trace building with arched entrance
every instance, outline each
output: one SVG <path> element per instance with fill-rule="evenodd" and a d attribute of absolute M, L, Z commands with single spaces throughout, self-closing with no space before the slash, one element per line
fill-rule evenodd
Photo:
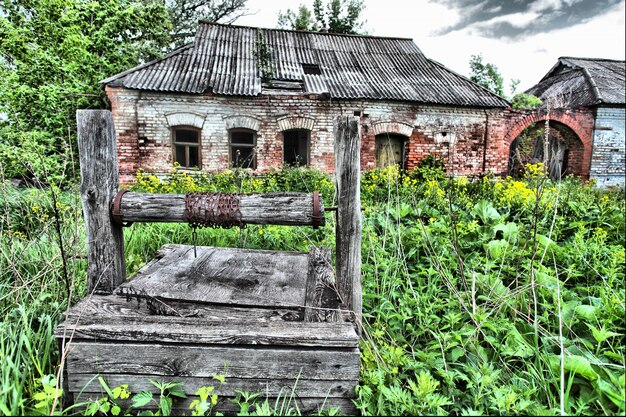
<path fill-rule="evenodd" d="M 175 165 L 184 170 L 218 171 L 236 166 L 262 172 L 289 166 L 306 166 L 332 173 L 334 169 L 334 124 L 337 117 L 358 117 L 361 131 L 361 170 L 366 170 L 393 165 L 412 170 L 428 155 L 442 160 L 449 175 L 511 174 L 528 161 L 543 159 L 537 136 L 547 125 L 553 163 L 550 168 L 553 178 L 571 174 L 597 179 L 600 185 L 618 184 L 624 173 L 624 123 L 623 64 L 621 60 L 621 97 L 604 91 L 610 84 L 587 75 L 606 74 L 619 63 L 597 63 L 563 58 L 531 92 L 552 105 L 529 112 L 512 110 L 509 102 L 425 56 L 411 39 L 266 29 L 200 22 L 194 41 L 160 58 L 103 80 L 114 118 L 121 181 L 132 181 L 138 170 L 167 174 Z"/>
<path fill-rule="evenodd" d="M 624 187 L 625 175 L 625 107 L 625 61 L 583 58 L 561 57 L 553 68 L 534 86 L 525 92 L 540 97 L 543 103 L 541 108 L 515 124 L 509 133 L 510 149 L 510 169 L 514 169 L 524 159 L 543 158 L 543 140 L 532 134 L 541 128 L 544 135 L 546 126 L 548 130 L 551 176 L 556 177 L 570 173 L 595 180 L 599 187 L 617 186 Z"/>

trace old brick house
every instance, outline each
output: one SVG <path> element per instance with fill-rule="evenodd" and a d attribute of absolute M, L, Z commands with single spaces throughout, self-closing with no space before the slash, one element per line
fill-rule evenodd
<path fill-rule="evenodd" d="M 507 102 L 476 84 L 427 58 L 410 39 L 389 38 L 251 28 L 200 22 L 194 42 L 153 61 L 103 80 L 111 104 L 117 135 L 121 180 L 130 181 L 139 168 L 159 173 L 169 171 L 175 162 L 186 168 L 210 171 L 236 166 L 248 167 L 261 172 L 288 164 L 306 165 L 330 172 L 334 170 L 333 147 L 333 123 L 337 116 L 360 116 L 362 137 L 361 169 L 369 169 L 395 163 L 411 169 L 427 154 L 436 154 L 446 161 L 449 171 L 457 174 L 504 173 L 509 162 L 501 150 Z"/>
<path fill-rule="evenodd" d="M 573 164 L 582 164 L 583 176 L 595 179 L 599 187 L 618 186 L 624 187 L 626 162 L 625 155 L 625 122 L 626 118 L 625 83 L 625 61 L 566 57 L 561 57 L 552 69 L 535 85 L 526 92 L 542 98 L 544 110 L 548 104 L 552 110 L 551 133 L 556 139 L 554 145 L 557 152 L 561 152 L 561 169 L 565 174 L 569 171 L 578 173 L 577 169 L 571 169 Z M 559 121 L 559 117 L 574 120 L 581 126 L 580 132 L 575 132 Z M 575 159 L 576 154 L 582 155 Z"/>

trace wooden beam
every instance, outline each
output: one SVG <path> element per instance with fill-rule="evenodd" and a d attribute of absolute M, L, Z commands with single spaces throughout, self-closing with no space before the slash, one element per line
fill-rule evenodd
<path fill-rule="evenodd" d="M 101 294 L 109 294 L 125 279 L 125 265 L 123 251 L 123 236 L 122 227 L 114 224 L 110 217 L 110 202 L 117 192 L 118 186 L 118 167 L 115 132 L 111 112 L 106 110 L 78 110 L 76 114 L 81 178 L 81 194 L 87 238 L 87 263 L 88 291 Z"/>
<path fill-rule="evenodd" d="M 338 289 L 343 302 L 343 308 L 347 309 L 352 312 L 358 331 L 362 315 L 361 272 L 361 241 L 360 170 L 360 127 L 358 121 L 352 118 L 344 117 L 338 117 L 335 124 L 335 142 L 334 149 L 335 157 L 338 204 L 336 228 L 336 270 Z"/>
<path fill-rule="evenodd" d="M 292 192 L 239 195 L 239 210 L 242 222 L 246 224 L 268 224 L 296 226 L 301 225 L 316 225 L 321 226 L 325 225 L 324 210 L 321 196 L 316 197 L 312 194 Z M 185 213 L 185 194 L 156 194 L 125 192 L 121 198 L 120 207 L 121 221 L 126 222 L 188 222 Z M 319 213 L 314 214 L 314 198 L 318 198 Z"/>

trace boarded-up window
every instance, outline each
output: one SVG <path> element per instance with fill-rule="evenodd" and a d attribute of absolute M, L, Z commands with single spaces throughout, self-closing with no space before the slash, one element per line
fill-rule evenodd
<path fill-rule="evenodd" d="M 232 167 L 236 167 L 256 169 L 256 154 L 255 156 L 256 135 L 254 131 L 241 129 L 234 129 L 229 131 L 230 153 L 230 162 Z"/>
<path fill-rule="evenodd" d="M 200 135 L 200 130 L 189 127 L 176 127 L 172 129 L 174 154 L 174 161 L 184 168 L 201 168 Z"/>
<path fill-rule="evenodd" d="M 392 165 L 398 165 L 402 168 L 404 165 L 404 149 L 406 140 L 405 136 L 394 134 L 381 134 L 376 136 L 375 149 L 376 168 L 383 168 Z"/>
<path fill-rule="evenodd" d="M 283 132 L 283 161 L 285 165 L 296 166 L 308 166 L 309 144 L 309 131 L 303 129 L 287 130 Z"/>

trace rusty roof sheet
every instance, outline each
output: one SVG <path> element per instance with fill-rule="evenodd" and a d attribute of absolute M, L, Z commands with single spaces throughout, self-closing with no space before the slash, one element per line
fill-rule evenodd
<path fill-rule="evenodd" d="M 561 57 L 556 64 L 542 79 L 538 84 L 530 88 L 526 93 L 535 95 L 545 101 L 550 98 L 553 106 L 567 108 L 571 108 L 600 105 L 625 105 L 625 61 L 585 58 Z"/>
<path fill-rule="evenodd" d="M 425 57 L 411 39 L 349 35 L 257 28 L 200 22 L 194 42 L 171 52 L 162 58 L 139 66 L 106 79 L 102 83 L 126 88 L 170 92 L 199 93 L 209 91 L 219 95 L 255 96 L 261 94 L 263 86 L 258 67 L 260 62 L 258 44 L 263 41 L 271 53 L 272 80 L 298 82 L 303 93 L 328 94 L 331 98 L 389 100 L 476 107 L 508 107 L 508 102 L 464 77 Z"/>

